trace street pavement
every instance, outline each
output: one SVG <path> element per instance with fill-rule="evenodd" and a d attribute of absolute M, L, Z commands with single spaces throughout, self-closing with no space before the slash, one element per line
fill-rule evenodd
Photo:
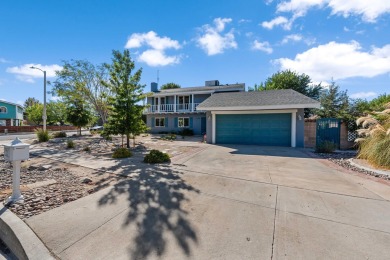
<path fill-rule="evenodd" d="M 35 151 L 43 156 L 100 169 L 127 176 L 119 178 L 115 184 L 91 195 L 28 219 L 27 223 L 55 255 L 62 259 L 390 259 L 390 186 L 371 179 L 342 172 L 318 159 L 312 158 L 299 149 L 252 146 L 218 146 L 210 145 L 207 149 L 182 158 L 171 165 L 154 166 L 145 164 L 140 168 L 134 160 L 129 167 L 119 161 L 104 164 L 100 158 L 84 157 L 73 158 L 68 153 L 58 154 L 54 152 Z"/>

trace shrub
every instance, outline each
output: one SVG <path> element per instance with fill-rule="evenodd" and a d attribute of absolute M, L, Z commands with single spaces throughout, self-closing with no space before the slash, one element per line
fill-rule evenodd
<path fill-rule="evenodd" d="M 168 135 L 162 136 L 161 139 L 164 140 L 169 140 L 167 141 L 172 140 L 176 140 L 177 136 L 176 138 L 176 134 L 170 134 Z"/>
<path fill-rule="evenodd" d="M 91 152 L 91 150 L 89 146 L 87 146 L 83 148 L 83 151 L 87 152 Z"/>
<path fill-rule="evenodd" d="M 67 149 L 71 149 L 75 147 L 75 142 L 74 144 L 73 140 L 68 140 L 67 143 L 66 149 L 67 147 Z"/>
<path fill-rule="evenodd" d="M 168 154 L 157 150 L 151 150 L 144 158 L 144 162 L 147 163 L 159 163 L 170 162 L 170 158 Z"/>
<path fill-rule="evenodd" d="M 322 141 L 316 145 L 315 152 L 320 153 L 333 153 L 336 149 L 337 147 L 335 143 L 330 141 Z"/>
<path fill-rule="evenodd" d="M 63 138 L 67 137 L 67 136 L 66 132 L 62 131 L 61 132 L 57 132 L 53 133 L 53 137 L 56 138 Z"/>
<path fill-rule="evenodd" d="M 47 130 L 45 131 L 42 129 L 37 129 L 36 132 L 37 137 L 39 142 L 45 142 L 49 141 L 50 137 L 50 135 L 48 131 Z"/>
<path fill-rule="evenodd" d="M 193 136 L 194 134 L 193 130 L 188 128 L 185 128 L 177 133 L 180 135 L 185 136 Z"/>
<path fill-rule="evenodd" d="M 373 165 L 379 167 L 383 167 L 390 168 L 390 102 L 384 106 L 388 108 L 381 112 L 373 112 L 373 114 L 363 117 L 359 118 L 356 122 L 358 126 L 360 125 L 363 127 L 357 131 L 361 137 L 355 140 L 359 145 L 358 158 L 365 159 Z"/>
<path fill-rule="evenodd" d="M 132 155 L 131 151 L 126 148 L 119 148 L 115 150 L 112 156 L 112 158 L 127 158 L 132 156 Z"/>

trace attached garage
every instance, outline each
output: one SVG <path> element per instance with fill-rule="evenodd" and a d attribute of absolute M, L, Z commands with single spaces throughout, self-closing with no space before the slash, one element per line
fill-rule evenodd
<path fill-rule="evenodd" d="M 304 141 L 304 108 L 319 108 L 320 103 L 293 90 L 270 90 L 268 91 L 261 91 L 214 94 L 198 106 L 198 108 L 207 111 L 207 142 L 215 144 L 248 144 L 268 146 L 276 146 L 303 147 Z"/>
<path fill-rule="evenodd" d="M 216 114 L 216 143 L 223 144 L 253 144 L 271 146 L 291 146 L 291 114 L 285 113 L 279 113 L 275 114 Z"/>

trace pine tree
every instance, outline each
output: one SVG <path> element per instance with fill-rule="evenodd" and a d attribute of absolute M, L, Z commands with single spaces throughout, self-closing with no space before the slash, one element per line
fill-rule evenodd
<path fill-rule="evenodd" d="M 122 53 L 118 51 L 113 51 L 112 64 L 107 65 L 110 77 L 108 83 L 104 83 L 110 88 L 113 94 L 113 98 L 110 98 L 111 109 L 107 124 L 105 126 L 105 131 L 109 134 L 118 134 L 126 136 L 126 144 L 128 149 L 130 145 L 129 139 L 132 134 L 134 139 L 135 136 L 146 130 L 146 126 L 142 119 L 142 113 L 145 107 L 139 104 L 146 97 L 143 93 L 144 85 L 140 85 L 139 82 L 141 78 L 142 69 L 137 70 L 134 74 L 132 73 L 135 67 L 134 61 L 130 58 L 130 51 L 126 50 Z"/>

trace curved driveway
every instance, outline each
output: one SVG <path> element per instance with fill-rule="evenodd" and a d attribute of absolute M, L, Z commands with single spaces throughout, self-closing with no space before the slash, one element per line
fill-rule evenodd
<path fill-rule="evenodd" d="M 191 156 L 174 159 L 171 166 L 145 167 L 136 173 L 124 172 L 131 177 L 89 196 L 31 218 L 26 221 L 53 252 L 62 259 L 350 259 L 388 259 L 390 254 L 390 186 L 368 178 L 341 172 L 318 159 L 311 158 L 299 149 L 252 146 L 222 146 L 204 145 L 205 150 L 195 150 Z"/>

